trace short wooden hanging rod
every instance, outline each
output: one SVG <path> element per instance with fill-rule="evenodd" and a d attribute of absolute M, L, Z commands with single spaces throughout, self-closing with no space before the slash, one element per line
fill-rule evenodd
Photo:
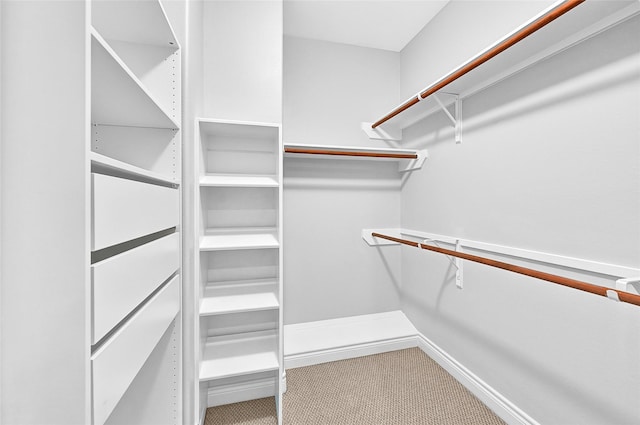
<path fill-rule="evenodd" d="M 584 282 L 519 266 L 478 256 L 456 251 L 433 246 L 377 233 L 373 231 L 372 236 L 407 245 L 475 262 L 521 274 L 554 283 L 605 297 L 609 297 L 615 293 L 620 301 L 640 306 L 640 295 L 634 294 Z"/>
<path fill-rule="evenodd" d="M 418 103 L 423 99 L 433 94 L 447 85 L 481 65 L 517 43 L 564 14 L 585 1 L 586 0 L 566 0 L 543 15 L 528 25 L 519 30 L 496 45 L 486 51 L 481 53 L 462 66 L 425 89 L 416 96 L 412 98 L 373 124 L 371 128 L 375 128 L 409 108 Z"/>
<path fill-rule="evenodd" d="M 418 155 L 414 153 L 402 153 L 380 152 L 368 151 L 364 150 L 360 151 L 347 151 L 324 149 L 316 149 L 285 147 L 285 153 L 304 154 L 329 155 L 341 156 L 362 157 L 388 158 L 401 159 L 417 159 Z"/>

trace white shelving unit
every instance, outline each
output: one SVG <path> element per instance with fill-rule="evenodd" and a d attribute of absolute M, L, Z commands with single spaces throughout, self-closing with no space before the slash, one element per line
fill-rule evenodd
<path fill-rule="evenodd" d="M 160 0 L 86 1 L 62 2 L 2 2 L 3 84 L 3 121 L 3 172 L 12 177 L 3 181 L 3 244 L 13 247 L 2 255 L 2 290 L 11 300 L 11 309 L 3 309 L 2 357 L 11 367 L 2 369 L 2 423 L 27 423 L 112 425 L 125 424 L 182 424 L 181 397 L 181 251 L 180 247 L 181 103 L 181 51 Z"/>
<path fill-rule="evenodd" d="M 92 199 L 92 317 L 93 327 L 91 352 L 92 390 L 92 421 L 94 425 L 143 422 L 180 423 L 179 409 L 144 415 L 142 406 L 163 404 L 172 405 L 180 393 L 180 380 L 167 375 L 179 369 L 180 345 L 180 190 L 180 49 L 160 1 L 124 1 L 112 2 L 94 1 L 91 10 L 91 150 L 88 155 L 91 165 Z M 136 382 L 137 377 L 165 375 L 165 380 L 149 386 Z"/>
<path fill-rule="evenodd" d="M 207 407 L 274 395 L 280 423 L 283 382 L 282 297 L 282 256 L 281 252 L 282 230 L 282 145 L 279 125 L 202 119 L 198 119 L 198 157 L 195 162 L 199 163 L 197 205 L 199 229 L 195 238 L 199 253 L 196 270 L 200 287 L 198 300 L 200 347 L 199 351 L 200 411 L 201 419 Z"/>

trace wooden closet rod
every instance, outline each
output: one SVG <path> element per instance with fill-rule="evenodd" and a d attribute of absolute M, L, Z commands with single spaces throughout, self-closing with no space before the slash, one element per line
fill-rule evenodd
<path fill-rule="evenodd" d="M 487 51 L 480 54 L 472 60 L 441 79 L 421 92 L 418 96 L 414 97 L 397 108 L 373 124 L 371 128 L 375 128 L 380 125 L 419 102 L 421 100 L 436 92 L 444 87 L 502 52 L 569 11 L 586 0 L 567 0 L 557 6 L 536 20 Z"/>
<path fill-rule="evenodd" d="M 525 275 L 580 290 L 592 293 L 601 296 L 608 297 L 607 291 L 612 291 L 616 293 L 620 301 L 640 306 L 640 295 L 633 294 L 588 283 L 543 272 L 511 264 L 469 254 L 428 245 L 373 232 L 371 236 L 407 245 L 420 248 L 479 263 Z"/>
<path fill-rule="evenodd" d="M 415 154 L 391 153 L 363 151 L 345 151 L 325 149 L 313 149 L 299 148 L 285 147 L 285 153 L 306 154 L 329 155 L 343 156 L 364 157 L 392 158 L 399 159 L 417 159 L 419 155 Z"/>

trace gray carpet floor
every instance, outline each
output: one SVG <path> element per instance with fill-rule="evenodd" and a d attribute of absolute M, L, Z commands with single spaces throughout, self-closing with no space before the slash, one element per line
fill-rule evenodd
<path fill-rule="evenodd" d="M 504 425 L 505 423 L 435 362 L 417 348 L 413 348 L 364 357 L 287 370 L 287 389 L 283 402 L 283 417 L 285 425 L 482 425 Z M 274 397 L 261 399 L 207 409 L 205 425 L 276 425 Z"/>

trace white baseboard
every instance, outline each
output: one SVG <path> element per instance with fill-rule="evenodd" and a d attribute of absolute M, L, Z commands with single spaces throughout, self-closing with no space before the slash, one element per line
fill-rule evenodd
<path fill-rule="evenodd" d="M 381 313 L 311 322 L 284 326 L 285 351 L 284 356 L 286 369 L 313 365 L 413 347 L 417 345 L 415 337 L 417 331 L 401 311 L 394 311 Z"/>
<path fill-rule="evenodd" d="M 415 337 L 406 337 L 391 340 L 374 342 L 366 344 L 361 344 L 345 347 L 338 347 L 334 349 L 329 349 L 308 353 L 292 355 L 285 357 L 285 367 L 288 369 L 313 365 L 329 362 L 348 359 L 409 348 L 416 347 L 416 341 Z"/>
<path fill-rule="evenodd" d="M 442 367 L 502 419 L 510 425 L 539 425 L 539 423 L 532 418 L 488 384 L 470 371 L 438 346 L 419 332 L 416 337 L 418 347 Z"/>
<path fill-rule="evenodd" d="M 223 385 L 225 386 L 212 387 L 208 389 L 207 400 L 207 406 L 211 407 L 250 400 L 274 396 L 276 393 L 276 381 L 272 378 L 264 379 L 242 383 Z"/>

